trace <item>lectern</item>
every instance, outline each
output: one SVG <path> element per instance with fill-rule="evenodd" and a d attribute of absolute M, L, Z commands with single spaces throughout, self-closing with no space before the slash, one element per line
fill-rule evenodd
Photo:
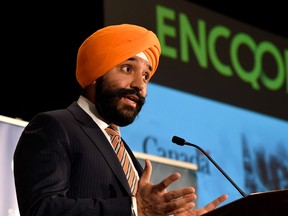
<path fill-rule="evenodd" d="M 203 215 L 204 216 L 262 216 L 288 216 L 288 190 L 276 190 L 272 191 L 266 192 L 253 193 L 244 197 L 227 204 L 215 209 L 214 210 Z"/>

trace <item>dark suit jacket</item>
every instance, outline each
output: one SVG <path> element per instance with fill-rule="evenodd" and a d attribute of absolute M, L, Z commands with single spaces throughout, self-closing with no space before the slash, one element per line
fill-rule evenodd
<path fill-rule="evenodd" d="M 120 163 L 110 144 L 101 130 L 91 117 L 80 108 L 75 101 L 66 109 L 41 113 L 37 115 L 32 119 L 24 130 L 17 145 L 14 155 L 14 174 L 18 203 L 21 216 L 61 216 L 67 215 L 71 216 L 78 215 L 84 216 L 107 215 L 131 215 L 131 192 L 122 168 Z M 125 142 L 127 149 L 140 176 L 143 171 L 141 166 Z"/>

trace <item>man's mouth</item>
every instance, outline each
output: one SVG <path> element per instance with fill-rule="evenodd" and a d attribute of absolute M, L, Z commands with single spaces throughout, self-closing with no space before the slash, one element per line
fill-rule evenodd
<path fill-rule="evenodd" d="M 124 95 L 122 98 L 123 101 L 127 104 L 135 108 L 136 108 L 137 104 L 139 100 L 139 97 L 138 96 L 133 94 L 128 94 L 130 95 Z"/>
<path fill-rule="evenodd" d="M 137 95 L 133 94 L 130 94 L 126 95 L 123 97 L 131 100 L 137 103 L 139 101 L 139 97 Z"/>

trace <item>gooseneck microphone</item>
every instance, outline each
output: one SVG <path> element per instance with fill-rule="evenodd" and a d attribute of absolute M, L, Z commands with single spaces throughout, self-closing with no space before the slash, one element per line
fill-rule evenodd
<path fill-rule="evenodd" d="M 210 156 L 210 155 L 205 152 L 202 148 L 195 144 L 190 143 L 185 141 L 184 139 L 177 136 L 173 136 L 172 141 L 174 143 L 178 145 L 182 146 L 186 145 L 195 147 L 196 148 L 202 152 L 216 167 L 229 181 L 238 191 L 244 198 L 246 195 L 236 184 L 223 170 Z"/>

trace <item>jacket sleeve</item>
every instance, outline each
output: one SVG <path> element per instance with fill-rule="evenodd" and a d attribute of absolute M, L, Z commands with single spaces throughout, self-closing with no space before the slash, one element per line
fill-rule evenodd
<path fill-rule="evenodd" d="M 117 215 L 131 215 L 131 197 L 127 196 L 122 196 L 111 198 L 89 197 L 82 198 L 67 196 L 70 189 L 70 177 L 72 165 L 72 159 L 73 155 L 70 144 L 69 137 L 60 122 L 48 115 L 43 114 L 37 116 L 31 120 L 22 133 L 15 150 L 14 155 L 14 175 L 18 204 L 21 216 L 74 216 Z"/>

